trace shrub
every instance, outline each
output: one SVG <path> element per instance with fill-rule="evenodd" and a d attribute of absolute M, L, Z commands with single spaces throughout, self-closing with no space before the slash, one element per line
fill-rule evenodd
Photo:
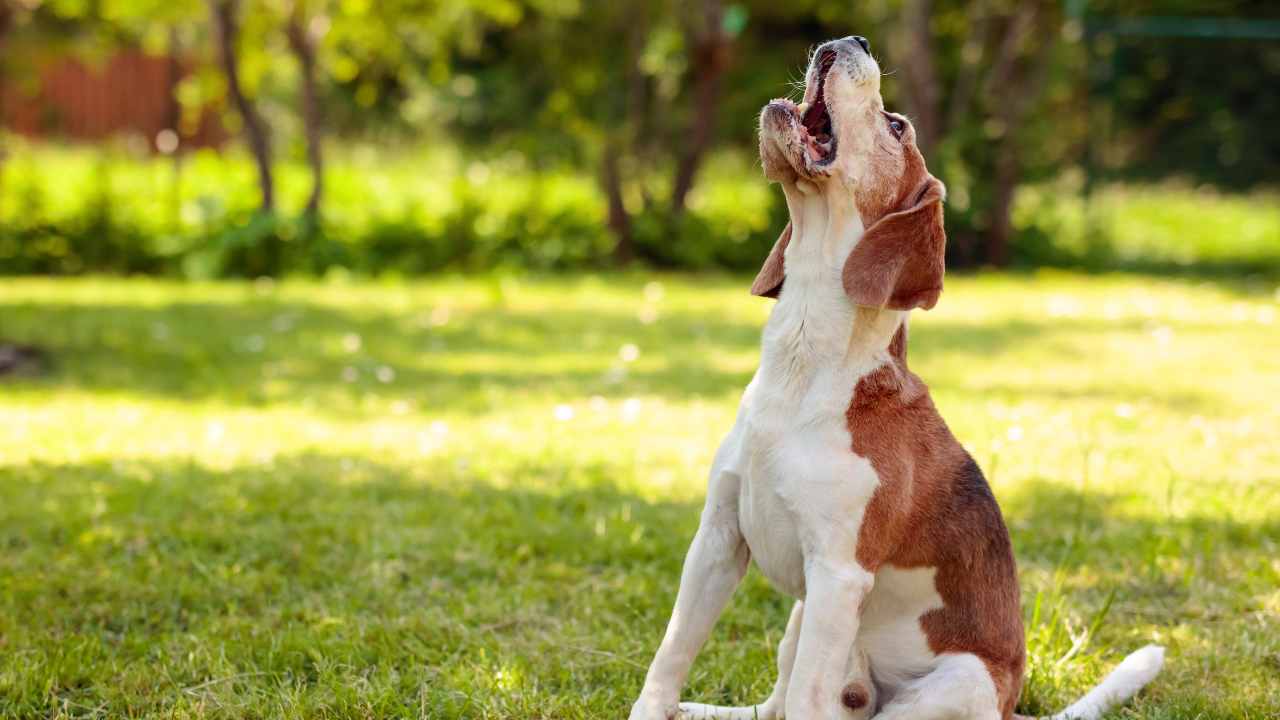
<path fill-rule="evenodd" d="M 536 172 L 509 158 L 465 163 L 447 151 L 394 154 L 355 147 L 331 161 L 323 216 L 313 225 L 298 215 L 309 190 L 306 169 L 286 162 L 278 171 L 282 212 L 268 216 L 256 211 L 257 190 L 251 164 L 243 157 L 200 152 L 181 160 L 141 157 L 114 150 L 19 145 L 13 160 L 0 168 L 0 274 L 156 274 L 201 278 L 323 273 L 337 267 L 364 274 L 418 274 L 447 270 L 478 271 L 501 267 L 553 271 L 606 267 L 612 262 L 614 240 L 606 225 L 604 201 L 592 176 L 563 170 Z M 1184 186 L 1114 187 L 1097 194 L 1087 212 L 1078 191 L 1047 185 L 1023 188 L 1013 215 L 1018 232 L 1012 255 L 1018 265 L 1280 274 L 1280 217 L 1271 211 L 1273 195 L 1225 196 Z M 761 180 L 755 167 L 733 155 L 709 162 L 685 212 L 677 215 L 654 203 L 634 215 L 636 249 L 642 261 L 665 268 L 755 271 L 787 219 L 780 191 Z M 949 210 L 949 225 L 964 230 L 966 219 L 958 206 Z"/>

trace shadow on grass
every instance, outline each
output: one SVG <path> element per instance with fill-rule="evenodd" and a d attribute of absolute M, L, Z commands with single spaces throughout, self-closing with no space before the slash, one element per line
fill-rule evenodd
<path fill-rule="evenodd" d="M 222 470 L 192 464 L 135 462 L 0 467 L 0 565 L 7 580 L 0 598 L 0 631 L 8 655 L 26 658 L 11 674 L 5 701 L 13 711 L 51 710 L 63 701 L 121 711 L 168 711 L 187 701 L 206 700 L 232 708 L 279 701 L 282 686 L 332 702 L 321 690 L 330 683 L 385 684 L 372 709 L 384 713 L 418 702 L 425 681 L 443 708 L 453 702 L 458 717 L 476 712 L 500 690 L 477 680 L 505 667 L 548 694 L 578 697 L 584 688 L 611 688 L 592 700 L 604 708 L 623 707 L 637 687 L 673 599 L 683 553 L 697 523 L 697 502 L 655 502 L 611 484 L 614 467 L 579 467 L 572 482 L 554 464 L 526 466 L 506 489 L 466 475 L 446 458 L 410 467 L 342 456 L 300 455 Z M 1280 522 L 1243 523 L 1227 518 L 1119 515 L 1106 494 L 1036 484 L 1003 498 L 1024 573 L 1069 572 L 1068 600 L 1095 609 L 1114 589 L 1123 622 L 1173 625 L 1201 617 L 1185 567 L 1222 582 L 1274 587 L 1275 570 L 1265 549 L 1280 541 Z M 731 703 L 769 682 L 771 645 L 784 622 L 787 603 L 753 574 L 717 631 L 704 670 L 693 678 L 690 696 Z M 224 688 L 203 684 L 222 675 L 238 677 Z M 1257 564 L 1256 577 L 1240 578 L 1239 567 Z"/>
<path fill-rule="evenodd" d="M 1208 286 L 1243 299 L 1272 295 L 1280 278 L 1280 254 L 1273 259 L 1200 260 L 1190 264 L 1149 258 L 1088 260 L 1074 257 L 1055 258 L 1040 262 L 1022 262 L 999 270 L 1002 275 L 1030 280 L 1047 271 L 1079 274 L 1097 277 L 1124 277 L 1160 283 L 1174 283 L 1190 286 Z M 987 270 L 983 268 L 963 267 L 947 267 L 948 277 L 981 277 Z"/>
<path fill-rule="evenodd" d="M 44 382 L 99 391 L 154 394 L 183 400 L 212 398 L 249 404 L 316 399 L 321 407 L 345 412 L 369 396 L 421 398 L 430 405 L 457 409 L 489 407 L 495 394 L 544 392 L 572 396 L 648 393 L 675 396 L 714 394 L 744 386 L 750 375 L 718 368 L 713 359 L 726 353 L 752 351 L 758 344 L 758 327 L 725 322 L 710 315 L 670 314 L 656 324 L 644 325 L 632 314 L 608 311 L 525 312 L 496 308 L 456 313 L 446 326 L 433 328 L 427 311 L 396 313 L 351 313 L 311 304 L 257 301 L 240 304 L 173 304 L 161 307 L 123 305 L 15 304 L 0 308 L 5 334 L 17 338 L 34 338 L 60 360 L 60 373 Z M 639 362 L 620 374 L 619 348 L 630 343 L 664 359 L 660 365 Z"/>
<path fill-rule="evenodd" d="M 306 303 L 259 300 L 233 304 L 181 303 L 159 306 L 22 303 L 0 305 L 0 332 L 15 340 L 40 343 L 58 362 L 50 377 L 8 383 L 7 392 L 54 387 L 81 388 L 96 392 L 139 393 L 185 401 L 210 399 L 245 405 L 308 402 L 325 412 L 348 414 L 369 408 L 368 400 L 416 399 L 424 406 L 462 412 L 491 411 L 514 395 L 570 398 L 654 395 L 675 399 L 737 395 L 749 380 L 759 344 L 759 325 L 728 321 L 713 313 L 669 312 L 654 324 L 644 324 L 631 314 L 611 310 L 535 312 L 496 308 L 459 312 L 444 327 L 432 327 L 428 308 L 395 313 L 348 312 Z M 1066 358 L 1081 352 L 1074 338 L 1099 331 L 1140 331 L 1142 322 L 1097 320 L 1017 321 L 999 325 L 931 324 L 912 338 L 913 361 L 957 358 L 980 363 L 1027 342 Z M 631 343 L 643 351 L 640 363 L 620 363 L 619 349 Z M 1020 395 L 1055 391 L 1017 388 Z M 1188 408 L 1202 400 L 1182 398 Z"/>
<path fill-rule="evenodd" d="M 0 467 L 0 576 L 0 634 L 7 656 L 25 658 L 0 676 L 0 715 L 47 714 L 66 703 L 91 708 L 105 706 L 108 715 L 169 711 L 198 703 L 267 717 L 277 706 L 305 715 L 351 704 L 343 714 L 372 709 L 375 716 L 399 716 L 425 698 L 436 708 L 456 705 L 504 668 L 534 676 L 550 691 L 578 697 L 582 682 L 630 684 L 641 645 L 618 645 L 636 615 L 657 616 L 697 519 L 697 503 L 652 502 L 605 484 L 611 468 L 576 468 L 583 481 L 571 487 L 555 465 L 528 466 L 524 480 L 545 485 L 545 489 L 501 489 L 459 474 L 450 459 L 403 468 L 350 457 L 303 455 L 222 470 L 186 463 L 133 462 Z M 465 704 L 439 717 L 474 717 L 477 709 Z M 335 687 L 355 688 L 356 699 L 333 696 Z M 596 655 L 568 650 L 565 645 L 590 647 Z"/>
<path fill-rule="evenodd" d="M 1078 260 L 1074 259 L 1042 266 L 1038 268 L 1024 268 L 1029 272 L 1047 267 L 1053 267 L 1067 271 L 1097 274 L 1121 272 L 1136 275 L 1144 275 L 1170 280 L 1202 282 L 1211 282 L 1229 291 L 1244 295 L 1266 294 L 1273 291 L 1275 282 L 1280 281 L 1280 255 L 1272 257 L 1213 260 L 1200 259 L 1191 264 L 1156 258 L 1108 258 L 1100 261 Z"/>
<path fill-rule="evenodd" d="M 1019 554 L 1029 564 L 1043 569 L 1049 566 L 1071 569 L 1112 566 L 1130 572 L 1161 574 L 1159 558 L 1170 556 L 1186 561 L 1201 560 L 1220 552 L 1236 550 L 1256 552 L 1280 540 L 1280 519 L 1254 523 L 1242 522 L 1225 515 L 1205 514 L 1173 517 L 1162 507 L 1151 507 L 1151 511 L 1139 517 L 1114 510 L 1114 505 L 1129 498 L 1096 490 L 1082 491 L 1046 482 L 1025 485 L 1000 499 Z"/>

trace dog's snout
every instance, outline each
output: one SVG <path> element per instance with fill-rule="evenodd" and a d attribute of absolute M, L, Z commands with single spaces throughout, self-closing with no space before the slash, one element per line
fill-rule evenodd
<path fill-rule="evenodd" d="M 857 53 L 859 49 L 865 53 L 870 54 L 870 42 L 863 36 L 852 35 L 846 37 L 830 41 L 820 46 L 816 55 L 819 59 L 826 53 L 838 54 L 842 52 L 849 53 Z"/>

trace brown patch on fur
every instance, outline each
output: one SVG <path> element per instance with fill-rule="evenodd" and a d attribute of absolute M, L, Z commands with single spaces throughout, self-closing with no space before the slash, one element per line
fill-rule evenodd
<path fill-rule="evenodd" d="M 906 360 L 907 342 L 907 325 L 904 320 L 899 326 L 892 338 L 888 349 L 891 356 L 905 365 Z"/>
<path fill-rule="evenodd" d="M 856 453 L 869 459 L 881 481 L 865 513 L 858 540 L 857 561 L 873 573 L 886 564 L 902 568 L 936 567 L 935 586 L 945 605 L 923 615 L 919 620 L 933 653 L 973 653 L 987 665 L 997 690 L 1003 717 L 1010 718 L 1021 688 L 1026 655 L 1016 569 L 1011 544 L 998 506 L 979 468 L 951 433 L 937 411 L 923 382 L 906 368 L 904 331 L 893 340 L 901 349 L 893 361 L 860 380 L 846 415 Z"/>
<path fill-rule="evenodd" d="M 879 111 L 873 122 L 885 124 L 894 120 L 904 123 L 901 139 L 894 139 L 885 128 L 878 134 L 874 148 L 863 161 L 867 168 L 855 193 L 855 202 L 866 230 L 843 266 L 843 284 L 848 295 L 859 305 L 905 310 L 918 307 L 929 309 L 935 305 L 942 288 L 945 245 L 942 204 L 946 188 L 928 173 L 923 156 L 916 145 L 914 127 L 903 117 Z"/>
<path fill-rule="evenodd" d="M 758 296 L 776 298 L 785 279 L 784 264 L 784 254 L 790 240 L 792 232 L 792 224 L 788 222 L 774 246 L 754 281 L 751 288 L 751 294 Z"/>
<path fill-rule="evenodd" d="M 844 687 L 841 696 L 841 700 L 844 705 L 851 710 L 857 710 L 868 705 L 870 701 L 870 693 L 867 687 L 860 682 L 855 681 L 850 683 Z"/>

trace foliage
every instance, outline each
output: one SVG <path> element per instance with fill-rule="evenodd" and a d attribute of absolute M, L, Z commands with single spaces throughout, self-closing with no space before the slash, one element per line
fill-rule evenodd
<path fill-rule="evenodd" d="M 1192 177 L 1235 188 L 1266 186 L 1274 163 L 1275 96 L 1256 93 L 1280 68 L 1274 43 L 1196 40 L 1187 52 L 1179 40 L 1125 40 L 1094 33 L 1106 18 L 1169 14 L 1266 17 L 1265 9 L 1248 1 L 1226 1 L 1202 8 L 1176 0 L 1124 5 L 899 0 L 850 7 L 802 0 L 780 6 L 760 0 L 645 0 L 634 3 L 582 3 L 576 0 L 392 0 L 388 1 L 266 0 L 236 4 L 242 36 L 236 44 L 245 92 L 262 111 L 287 160 L 303 159 L 303 146 L 319 148 L 319 135 L 460 143 L 464 152 L 489 156 L 516 150 L 536 174 L 574 171 L 596 179 L 605 197 L 605 219 L 614 234 L 614 261 L 640 256 L 660 265 L 690 264 L 670 249 L 704 258 L 719 256 L 719 248 L 691 249 L 685 239 L 710 230 L 706 218 L 684 215 L 690 190 L 713 151 L 753 157 L 755 113 L 768 97 L 788 95 L 815 40 L 855 32 L 870 36 L 888 74 L 883 92 L 891 106 L 913 112 L 932 167 L 947 185 L 952 264 L 1005 263 L 1019 258 L 1015 229 L 1010 222 L 1018 186 L 1055 182 L 1088 159 L 1104 179 Z M 129 43 L 205 61 L 177 90 L 191 124 L 206 104 L 227 109 L 227 86 L 214 59 L 206 2 L 51 0 L 20 5 L 16 31 L 0 29 L 0 41 L 18 42 L 7 72 L 20 77 L 22 59 L 53 47 L 98 55 Z M 302 29 L 314 44 L 318 107 L 313 132 L 302 133 L 299 58 L 291 58 L 285 28 Z M 228 112 L 228 128 L 242 128 L 242 119 Z"/>
<path fill-rule="evenodd" d="M 17 146 L 0 179 L 0 274 L 153 273 L 193 277 L 317 274 L 339 268 L 367 275 L 519 267 L 549 270 L 599 268 L 612 263 L 613 242 L 605 225 L 605 201 L 595 181 L 571 170 L 539 171 L 514 152 L 486 160 L 444 148 L 392 154 L 366 146 L 344 147 L 331 161 L 326 178 L 329 199 L 317 228 L 298 218 L 309 188 L 306 166 L 295 162 L 278 164 L 283 215 L 259 216 L 252 164 L 243 156 L 201 152 L 181 160 L 135 157 L 122 147 L 105 154 L 100 149 Z M 1019 266 L 1055 265 L 1095 270 L 1118 268 L 1217 274 L 1280 274 L 1280 217 L 1274 213 L 1275 195 L 1231 196 L 1178 185 L 1109 188 L 1098 192 L 1087 209 L 1070 183 L 1048 183 L 1024 188 L 1013 216 L 1018 239 L 1012 257 Z M 711 160 L 686 212 L 677 217 L 655 212 L 637 217 L 636 240 L 651 263 L 660 267 L 756 269 L 784 223 L 781 193 L 735 155 L 719 155 Z"/>
<path fill-rule="evenodd" d="M 0 716 L 555 718 L 618 718 L 637 691 L 670 609 L 683 552 L 695 526 L 707 468 L 757 360 L 760 325 L 771 303 L 746 294 L 748 280 L 635 274 L 546 279 L 492 276 L 418 284 L 326 282 L 174 283 L 153 281 L 12 279 L 0 286 L 0 336 L 45 346 L 55 366 L 47 377 L 0 382 L 0 637 Z M 1280 714 L 1273 661 L 1280 651 L 1279 531 L 1280 333 L 1274 282 L 1250 290 L 1127 277 L 1043 274 L 954 279 L 938 308 L 913 319 L 911 366 L 928 381 L 945 417 L 988 474 L 1013 531 L 1031 650 L 1023 712 L 1060 711 L 1129 651 L 1152 640 L 1169 646 L 1167 669 L 1121 716 L 1135 718 L 1264 719 Z M 752 572 L 695 667 L 686 697 L 739 704 L 766 696 L 789 603 Z"/>
<path fill-rule="evenodd" d="M 0 273 L 156 272 L 198 277 L 317 273 L 339 268 L 367 274 L 503 267 L 568 269 L 609 265 L 613 243 L 604 224 L 602 201 L 593 181 L 570 172 L 529 172 L 516 157 L 467 162 L 449 151 L 391 156 L 373 150 L 355 149 L 334 163 L 327 179 L 331 199 L 318 228 L 309 230 L 305 223 L 257 214 L 251 163 L 202 151 L 177 166 L 164 159 L 138 160 L 121 153 L 113 163 L 88 150 L 54 150 L 44 147 L 16 154 L 5 175 L 6 194 L 0 201 Z M 747 267 L 768 251 L 781 207 L 770 188 L 728 157 L 698 193 L 692 214 L 683 219 L 679 236 L 668 234 L 669 225 L 644 225 L 637 233 L 651 255 L 668 265 L 690 267 Z M 300 208 L 308 186 L 303 165 L 287 164 L 279 168 L 285 208 Z M 264 256 L 264 238 L 276 240 L 274 255 Z"/>
<path fill-rule="evenodd" d="M 1258 86 L 1274 84 L 1280 76 L 1280 43 L 1275 36 L 1278 18 L 1274 4 L 1258 0 L 1195 2 L 1191 0 L 1102 0 L 1088 4 L 1092 13 L 1103 18 L 1136 19 L 1165 16 L 1163 27 L 1179 36 L 1157 37 L 1099 35 L 1091 42 L 1090 76 L 1091 96 L 1087 107 L 1100 137 L 1094 138 L 1097 169 L 1104 177 L 1132 179 L 1165 178 L 1178 175 L 1226 189 L 1252 188 L 1276 182 L 1275 168 L 1280 157 L 1280 135 L 1270 130 L 1280 124 L 1280 98 L 1274 93 L 1257 93 Z M 1250 22 L 1270 26 L 1271 38 L 1202 35 L 1203 21 Z"/>
<path fill-rule="evenodd" d="M 232 3 L 240 30 L 235 46 L 246 103 L 227 100 L 229 83 L 217 62 L 208 2 L 197 0 L 28 0 L 0 14 L 5 77 L 30 79 L 37 58 L 70 51 L 100 58 L 129 44 L 191 60 L 201 69 L 175 88 L 185 112 L 178 130 L 193 131 L 204 107 L 220 108 L 230 131 L 249 128 L 261 168 L 309 159 L 317 177 L 328 178 L 319 151 L 323 134 L 339 144 L 370 142 L 383 146 L 456 143 L 460 154 L 486 159 L 516 152 L 531 175 L 591 177 L 604 201 L 588 213 L 545 205 L 528 208 L 526 226 L 564 220 L 570 230 L 544 243 L 573 245 L 564 264 L 533 259 L 536 267 L 643 259 L 660 266 L 745 265 L 743 249 L 763 242 L 726 246 L 715 219 L 693 208 L 708 158 L 733 154 L 741 164 L 754 159 L 755 114 L 767 98 L 794 93 L 808 51 L 816 41 L 855 32 L 869 36 L 886 72 L 883 94 L 891 107 L 912 112 L 932 169 L 948 184 L 952 266 L 1027 261 L 1046 238 L 1014 220 L 1018 188 L 1059 183 L 1087 161 L 1102 180 L 1189 178 L 1239 190 L 1265 189 L 1277 160 L 1273 141 L 1278 99 L 1256 92 L 1280 66 L 1275 42 L 1170 39 L 1134 40 L 1095 35 L 1098 18 L 1168 15 L 1268 17 L 1264 3 L 1224 0 L 1204 7 L 1179 0 L 1127 4 L 938 0 L 892 0 L 850 6 L 807 0 L 779 4 L 762 0 L 647 0 L 614 4 L 573 0 L 268 0 Z M 209 244 L 211 253 L 254 256 L 228 271 L 255 274 L 330 263 L 343 256 L 360 265 L 361 252 L 339 252 L 353 231 L 361 242 L 367 228 L 324 222 L 319 229 L 271 214 L 254 221 L 246 214 L 185 243 Z M 392 268 L 504 264 L 545 240 L 518 237 L 514 219 L 508 239 L 462 250 L 474 232 L 448 238 L 453 249 L 392 261 Z M 87 215 L 54 228 L 33 223 L 6 233 L 31 239 L 76 235 L 105 219 Z M 393 247 L 435 232 L 401 218 L 380 219 Z M 451 202 L 474 216 L 492 214 L 487 198 L 461 196 Z M 97 267 L 141 272 L 168 263 L 150 259 Z M 114 255 L 137 229 L 125 227 L 101 254 Z M 466 229 L 471 218 L 461 216 L 435 223 Z M 608 226 L 611 238 L 589 229 L 586 220 Z M 270 197 L 269 172 L 262 172 L 263 197 Z M 478 258 L 485 249 L 499 249 L 501 257 Z M 239 251 L 216 249 L 227 238 Z"/>

